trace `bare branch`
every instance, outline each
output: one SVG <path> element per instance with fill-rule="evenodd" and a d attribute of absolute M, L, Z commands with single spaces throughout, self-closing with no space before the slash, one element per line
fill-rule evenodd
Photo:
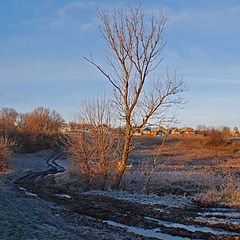
<path fill-rule="evenodd" d="M 119 86 L 116 86 L 118 85 L 114 83 L 114 82 L 109 75 L 105 73 L 103 69 L 101 67 L 91 60 L 85 57 L 84 58 L 85 60 L 92 64 L 96 67 L 97 67 L 97 68 L 104 76 L 108 78 L 108 79 L 115 88 L 118 89 L 119 92 L 122 96 L 122 92 Z"/>

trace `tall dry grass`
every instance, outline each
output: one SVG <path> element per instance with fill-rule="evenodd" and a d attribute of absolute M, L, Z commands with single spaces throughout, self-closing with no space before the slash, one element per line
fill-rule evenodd
<path fill-rule="evenodd" d="M 229 172 L 227 175 L 221 177 L 219 182 L 214 184 L 213 184 L 208 187 L 209 188 L 204 190 L 207 190 L 203 192 L 196 195 L 197 200 L 201 202 L 206 205 L 214 205 L 227 206 L 231 207 L 240 208 L 240 183 L 233 174 Z"/>
<path fill-rule="evenodd" d="M 157 164 L 154 169 L 149 186 L 149 192 L 159 194 L 171 193 L 174 194 L 180 194 L 195 196 L 200 201 L 211 204 L 224 204 L 230 206 L 240 206 L 240 142 L 216 140 L 215 144 L 212 139 L 206 137 L 196 138 L 183 138 L 169 139 L 163 147 L 158 159 Z M 141 179 L 142 186 L 144 185 L 152 168 L 153 160 L 161 143 L 156 137 L 149 140 L 144 138 L 144 148 L 142 147 L 134 153 L 134 163 L 139 163 L 137 168 L 133 166 L 131 171 L 125 179 L 132 182 L 131 192 L 135 190 L 132 188 L 142 188 L 137 179 Z M 211 139 L 211 145 L 209 142 Z"/>
<path fill-rule="evenodd" d="M 10 161 L 12 156 L 12 148 L 14 144 L 15 143 L 7 138 L 1 137 L 0 138 L 0 172 L 5 172 L 9 169 L 10 165 Z"/>

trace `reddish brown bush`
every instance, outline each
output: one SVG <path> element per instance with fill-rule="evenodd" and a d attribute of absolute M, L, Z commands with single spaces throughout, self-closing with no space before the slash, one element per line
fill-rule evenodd
<path fill-rule="evenodd" d="M 2 108 L 0 111 L 0 131 L 3 136 L 7 136 L 8 134 L 8 132 L 16 131 L 17 125 L 17 119 L 19 115 L 19 113 L 15 110 L 11 108 Z"/>
<path fill-rule="evenodd" d="M 21 150 L 23 152 L 34 152 L 40 150 L 49 148 L 54 147 L 58 144 L 59 134 L 59 130 L 61 126 L 64 121 L 60 114 L 53 110 L 47 109 L 49 108 L 40 107 L 28 113 L 20 114 L 15 110 L 10 108 L 4 108 L 0 110 L 0 137 L 8 138 L 15 142 L 18 147 L 17 150 Z"/>
<path fill-rule="evenodd" d="M 223 136 L 221 132 L 215 129 L 212 129 L 209 133 L 207 138 L 206 143 L 207 146 L 216 147 L 226 144 L 225 143 Z"/>
<path fill-rule="evenodd" d="M 31 112 L 24 114 L 21 123 L 20 123 L 18 136 L 20 145 L 23 152 L 34 152 L 39 150 L 46 149 L 54 147 L 58 144 L 59 134 L 59 130 L 62 125 L 64 121 L 60 114 L 53 110 L 47 109 L 49 108 L 40 107 L 35 109 Z"/>
<path fill-rule="evenodd" d="M 88 102 L 84 102 L 79 111 L 79 120 L 78 126 L 82 128 L 72 134 L 68 135 L 67 142 L 65 138 L 64 143 L 66 147 L 66 151 L 70 162 L 70 166 L 68 170 L 70 173 L 79 175 L 84 182 L 85 188 L 107 189 L 111 187 L 116 167 L 122 147 L 122 140 L 120 135 L 114 129 L 110 127 L 112 125 L 113 121 L 111 113 L 111 106 L 106 99 L 96 99 Z"/>
<path fill-rule="evenodd" d="M 22 131 L 27 132 L 35 133 L 39 134 L 44 133 L 49 133 L 58 132 L 60 127 L 64 122 L 64 121 L 60 114 L 53 110 L 47 109 L 49 108 L 40 107 L 35 109 L 32 112 L 24 114 L 21 126 Z"/>
<path fill-rule="evenodd" d="M 11 149 L 13 145 L 14 145 L 12 141 L 6 138 L 2 137 L 0 137 L 0 172 L 4 172 L 8 170 L 10 166 L 10 160 L 12 155 L 12 151 Z"/>

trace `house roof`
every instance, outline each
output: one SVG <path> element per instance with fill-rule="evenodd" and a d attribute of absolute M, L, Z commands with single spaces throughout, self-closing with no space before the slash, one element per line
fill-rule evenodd
<path fill-rule="evenodd" d="M 181 133 L 182 131 L 189 132 L 194 132 L 195 130 L 193 128 L 189 127 L 185 127 L 181 129 Z"/>
<path fill-rule="evenodd" d="M 181 131 L 177 128 L 171 128 L 170 131 L 173 132 L 178 132 Z"/>
<path fill-rule="evenodd" d="M 142 130 L 145 131 L 151 131 L 151 128 L 150 127 L 146 127 Z"/>
<path fill-rule="evenodd" d="M 156 127 L 151 129 L 152 132 L 159 132 L 157 131 L 167 132 L 167 128 L 166 130 L 165 128 L 160 126 L 161 127 Z"/>

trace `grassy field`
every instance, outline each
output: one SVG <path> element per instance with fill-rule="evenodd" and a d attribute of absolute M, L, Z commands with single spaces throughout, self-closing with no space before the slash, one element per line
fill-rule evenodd
<path fill-rule="evenodd" d="M 97 239 L 147 239 L 151 237 L 155 239 L 214 239 L 238 239 L 240 228 L 239 220 L 240 210 L 228 208 L 218 208 L 220 204 L 232 207 L 239 207 L 239 165 L 234 161 L 238 159 L 239 154 L 238 150 L 232 150 L 233 145 L 225 144 L 217 148 L 207 146 L 204 139 L 177 139 L 169 138 L 159 152 L 162 139 L 158 138 L 142 138 L 134 138 L 135 149 L 130 156 L 130 162 L 122 186 L 123 191 L 99 190 L 83 191 L 81 183 L 74 180 L 68 171 L 64 171 L 58 164 L 63 164 L 67 169 L 69 164 L 65 159 L 61 159 L 58 151 L 49 150 L 31 154 L 14 154 L 12 172 L 7 174 L 1 189 L 0 199 L 3 203 L 0 207 L 0 215 L 1 223 L 4 227 L 0 234 L 0 239 Z M 150 181 L 146 189 L 147 179 Z M 201 206 L 204 202 L 208 207 Z M 141 192 L 150 194 L 136 194 Z"/>
<path fill-rule="evenodd" d="M 196 137 L 188 138 L 175 138 L 171 137 L 166 140 L 165 144 L 161 147 L 162 139 L 157 137 L 139 137 L 134 139 L 135 150 L 130 155 L 130 163 L 124 179 L 123 186 L 124 189 L 131 192 L 140 191 L 145 191 L 159 195 L 167 193 L 189 196 L 193 196 L 205 204 L 221 204 L 234 207 L 240 207 L 240 142 L 232 141 L 226 141 L 218 145 L 209 144 L 209 139 Z"/>

